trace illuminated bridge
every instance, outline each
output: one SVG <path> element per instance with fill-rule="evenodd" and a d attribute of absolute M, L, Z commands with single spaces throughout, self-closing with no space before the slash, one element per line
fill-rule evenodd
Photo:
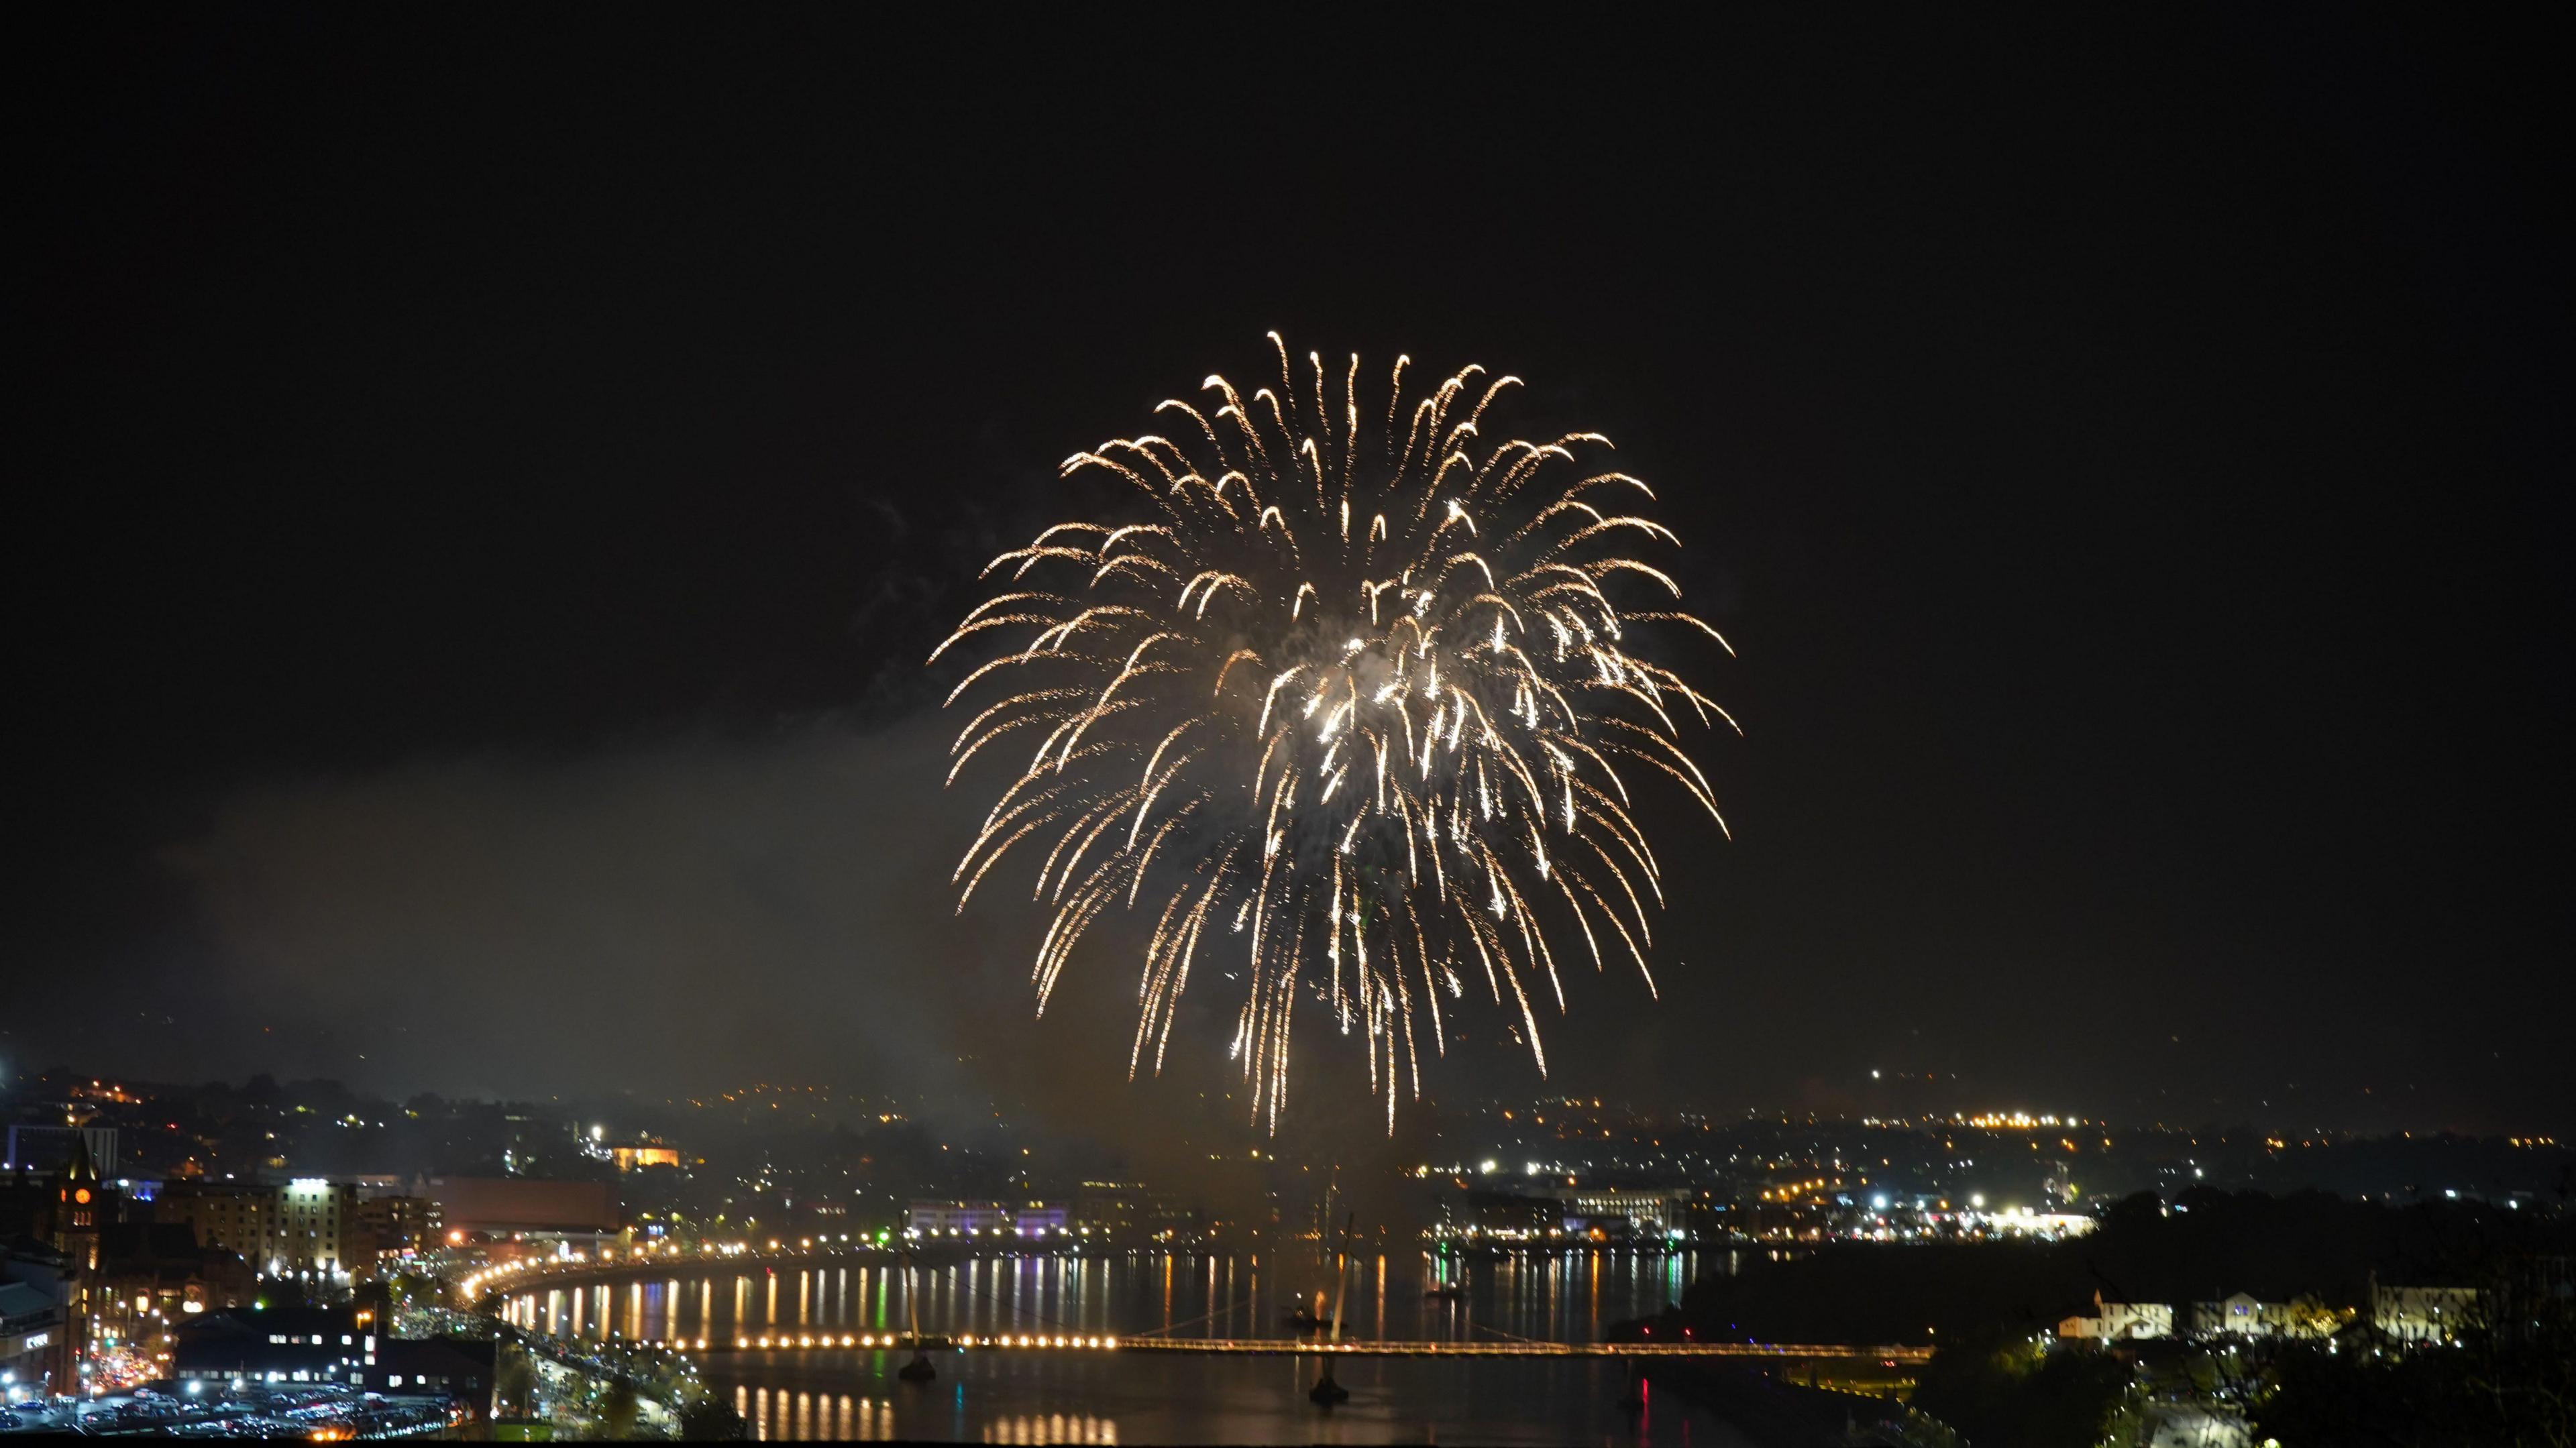
<path fill-rule="evenodd" d="M 1332 1344 L 1288 1340 L 1141 1338 L 1123 1340 L 1121 1350 L 1281 1355 L 1398 1356 L 1619 1357 L 1662 1356 L 1817 1359 L 1821 1358 L 1918 1362 L 1929 1360 L 1929 1347 L 1870 1347 L 1674 1342 L 1570 1343 L 1505 1340 L 1355 1341 Z"/>
<path fill-rule="evenodd" d="M 1930 1347 L 1674 1342 L 1569 1343 L 1512 1340 L 1350 1341 L 1326 1343 L 1311 1340 L 1139 1337 L 1052 1333 L 957 1334 L 857 1333 L 770 1333 L 735 1337 L 730 1344 L 703 1338 L 647 1342 L 638 1345 L 687 1352 L 860 1350 L 1067 1350 L 1285 1356 L 1390 1357 L 1431 1356 L 1521 1357 L 1697 1357 L 1790 1360 L 1840 1360 L 1919 1364 L 1930 1359 Z"/>

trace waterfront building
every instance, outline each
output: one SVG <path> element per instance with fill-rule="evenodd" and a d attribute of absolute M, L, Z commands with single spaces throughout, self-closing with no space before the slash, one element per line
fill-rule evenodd
<path fill-rule="evenodd" d="M 1559 1189 L 1557 1195 L 1564 1204 L 1565 1227 L 1578 1231 L 1598 1230 L 1609 1236 L 1668 1236 L 1685 1228 L 1694 1192 L 1686 1187 L 1650 1188 L 1608 1188 L 1579 1186 Z"/>
<path fill-rule="evenodd" d="M 1076 1231 L 1107 1237 L 1166 1240 L 1195 1234 L 1200 1224 L 1198 1212 L 1184 1200 L 1137 1182 L 1085 1181 L 1079 1184 L 1071 1198 L 1070 1221 Z"/>
<path fill-rule="evenodd" d="M 1554 1196 L 1531 1196 L 1508 1192 L 1461 1188 L 1441 1191 L 1435 1206 L 1438 1235 L 1453 1238 L 1487 1238 L 1506 1241 L 1546 1240 L 1564 1235 L 1564 1204 Z"/>
<path fill-rule="evenodd" d="M 1072 1195 L 1071 1218 L 1077 1230 L 1112 1236 L 1142 1235 L 1149 1217 L 1149 1193 L 1141 1183 L 1108 1181 L 1082 1181 Z"/>
<path fill-rule="evenodd" d="M 1061 1203 L 1031 1202 L 1017 1205 L 994 1202 L 944 1201 L 916 1201 L 906 1209 L 906 1233 L 923 1237 L 985 1235 L 1016 1236 L 1062 1235 L 1070 1228 L 1068 1208 Z"/>

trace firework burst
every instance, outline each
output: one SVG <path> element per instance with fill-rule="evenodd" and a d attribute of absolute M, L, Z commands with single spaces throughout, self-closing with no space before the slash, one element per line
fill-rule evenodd
<path fill-rule="evenodd" d="M 1280 377 L 1246 395 L 1212 375 L 1202 403 L 1163 401 L 1164 434 L 1112 440 L 1064 460 L 1063 475 L 1099 469 L 1132 501 L 1124 516 L 1055 524 L 984 569 L 1000 585 L 930 657 L 993 641 L 1009 646 L 967 673 L 947 702 L 999 688 L 956 737 L 950 782 L 979 755 L 1020 763 L 956 869 L 960 910 L 1008 853 L 1040 856 L 1032 897 L 1054 910 L 1032 968 L 1040 1015 L 1083 936 L 1114 911 L 1150 919 L 1129 1068 L 1161 1067 L 1193 968 L 1218 958 L 1245 985 L 1231 1042 L 1257 1119 L 1274 1130 L 1286 1099 L 1293 1024 L 1302 1013 L 1364 1037 L 1371 1091 L 1383 1091 L 1390 1131 L 1400 1090 L 1419 1096 L 1422 1044 L 1444 1051 L 1445 1024 L 1477 986 L 1514 1017 L 1542 1075 L 1541 1006 L 1565 1007 L 1559 959 L 1630 960 L 1652 993 L 1650 908 L 1662 905 L 1659 865 L 1631 810 L 1631 777 L 1664 776 L 1724 825 L 1710 781 L 1681 744 L 1682 724 L 1735 726 L 1721 707 L 1646 653 L 1658 633 L 1726 641 L 1678 605 L 1680 585 L 1635 552 L 1679 544 L 1648 516 L 1649 486 L 1608 466 L 1609 440 L 1594 433 L 1488 443 L 1488 412 L 1519 380 L 1469 366 L 1407 404 L 1399 356 L 1381 409 L 1362 400 L 1357 356 L 1337 379 L 1316 353 L 1298 370 L 1275 332 Z"/>

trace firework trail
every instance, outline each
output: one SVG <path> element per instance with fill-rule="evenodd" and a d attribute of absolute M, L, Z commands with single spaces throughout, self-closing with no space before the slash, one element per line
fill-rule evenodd
<path fill-rule="evenodd" d="M 1301 1013 L 1364 1036 L 1372 1092 L 1383 1091 L 1391 1132 L 1399 1089 L 1420 1095 L 1420 1044 L 1443 1050 L 1445 1020 L 1476 987 L 1516 1018 L 1542 1075 L 1541 1007 L 1564 1009 L 1563 961 L 1625 956 L 1652 991 L 1650 906 L 1663 903 L 1657 858 L 1630 811 L 1630 783 L 1667 776 L 1724 826 L 1710 782 L 1682 745 L 1680 723 L 1735 725 L 1716 703 L 1637 650 L 1659 634 L 1725 639 L 1677 606 L 1680 586 L 1633 551 L 1679 547 L 1675 535 L 1640 512 L 1655 496 L 1644 482 L 1608 467 L 1609 440 L 1593 433 L 1487 443 L 1488 411 L 1519 380 L 1471 365 L 1407 404 L 1399 356 L 1382 411 L 1362 399 L 1357 355 L 1338 379 L 1313 352 L 1298 370 L 1275 332 L 1279 379 L 1246 395 L 1212 375 L 1200 403 L 1163 401 L 1167 432 L 1110 441 L 1064 460 L 1063 475 L 1098 469 L 1132 501 L 1126 516 L 1055 524 L 985 568 L 999 587 L 937 650 L 1005 642 L 948 696 L 1003 689 L 956 737 L 950 783 L 979 754 L 1019 764 L 957 868 L 959 911 L 1007 853 L 1041 856 L 1032 895 L 1055 911 L 1032 966 L 1040 1015 L 1083 935 L 1113 911 L 1152 917 L 1129 1067 L 1161 1066 L 1191 973 L 1215 958 L 1246 983 L 1230 1047 L 1250 1087 L 1253 1117 L 1274 1131 L 1287 1094 L 1292 1025 Z"/>

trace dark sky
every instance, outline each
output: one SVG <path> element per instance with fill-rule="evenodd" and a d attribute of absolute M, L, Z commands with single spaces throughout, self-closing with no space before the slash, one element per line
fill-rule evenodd
<path fill-rule="evenodd" d="M 936 35 L 835 16 L 349 11 L 108 15 L 12 44 L 16 736 L 0 1060 L 171 1075 L 325 1072 L 392 1089 L 543 1090 L 878 1075 L 1162 1108 L 1190 1086 L 1114 1087 L 1086 1019 L 1118 1031 L 1129 968 L 1096 959 L 1071 1021 L 1026 1022 L 1032 911 L 948 912 L 944 877 L 980 808 L 935 788 L 949 733 L 919 660 L 969 601 L 973 568 L 1059 512 L 1052 465 L 1217 371 L 1260 372 L 1273 326 L 1297 348 L 1520 373 L 1533 414 L 1610 433 L 1687 541 L 1683 581 L 1743 652 L 1710 682 L 1750 735 L 1711 752 L 1736 842 L 1670 817 L 1659 1006 L 1616 979 L 1584 983 L 1551 1055 L 1572 1087 L 1721 1107 L 1998 1108 L 2331 1125 L 2576 1128 L 2569 1036 L 2568 179 L 2545 37 L 2305 16 L 2082 21 L 2037 11 L 1973 32 L 1856 16 L 1707 33 L 1514 30 L 1490 13 L 1433 34 L 1285 13 L 1235 35 L 1198 22 L 1041 35 L 994 12 Z M 1450 1089 L 1533 1089 L 1525 1066 L 1462 1062 Z"/>

